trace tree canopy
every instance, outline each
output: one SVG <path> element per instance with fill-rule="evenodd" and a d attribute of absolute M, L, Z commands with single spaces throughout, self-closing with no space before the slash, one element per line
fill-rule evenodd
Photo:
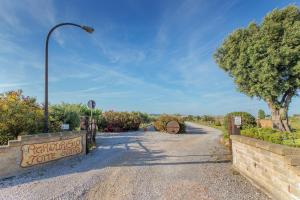
<path fill-rule="evenodd" d="M 258 119 L 265 119 L 266 115 L 264 111 L 265 110 L 259 109 L 258 114 Z"/>
<path fill-rule="evenodd" d="M 266 15 L 261 24 L 252 22 L 245 28 L 238 29 L 229 35 L 215 53 L 214 57 L 218 65 L 232 77 L 239 91 L 251 97 L 257 97 L 266 101 L 272 112 L 272 118 L 280 116 L 279 121 L 287 118 L 287 110 L 293 96 L 297 95 L 300 85 L 300 12 L 298 6 L 289 6 L 283 9 L 276 9 Z"/>

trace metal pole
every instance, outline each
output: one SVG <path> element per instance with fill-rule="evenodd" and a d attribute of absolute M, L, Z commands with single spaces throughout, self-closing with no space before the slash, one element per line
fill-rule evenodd
<path fill-rule="evenodd" d="M 48 113 L 48 52 L 49 40 L 52 32 L 57 28 L 61 26 L 68 25 L 75 26 L 81 28 L 90 33 L 91 33 L 95 30 L 93 28 L 72 23 L 62 23 L 55 25 L 53 28 L 52 27 L 48 33 L 46 40 L 45 53 L 45 93 L 44 118 L 44 132 L 47 133 L 49 129 L 48 126 L 48 118 L 49 120 Z"/>

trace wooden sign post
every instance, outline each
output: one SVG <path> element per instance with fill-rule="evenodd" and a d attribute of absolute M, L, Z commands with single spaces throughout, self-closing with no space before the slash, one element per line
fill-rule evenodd
<path fill-rule="evenodd" d="M 228 126 L 229 142 L 229 147 L 231 154 L 232 152 L 232 141 L 230 137 L 232 135 L 240 135 L 240 129 L 242 124 L 242 120 L 241 116 L 229 116 L 228 119 Z"/>

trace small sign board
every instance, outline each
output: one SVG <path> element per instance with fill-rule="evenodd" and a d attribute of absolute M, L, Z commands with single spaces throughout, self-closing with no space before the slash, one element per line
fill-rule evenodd
<path fill-rule="evenodd" d="M 96 106 L 96 102 L 93 100 L 89 100 L 87 105 L 89 105 L 87 106 L 91 109 L 94 109 Z"/>
<path fill-rule="evenodd" d="M 64 130 L 69 130 L 69 124 L 62 124 L 61 129 Z"/>
<path fill-rule="evenodd" d="M 241 116 L 235 116 L 234 119 L 234 125 L 239 126 L 243 125 L 242 124 L 242 121 Z"/>

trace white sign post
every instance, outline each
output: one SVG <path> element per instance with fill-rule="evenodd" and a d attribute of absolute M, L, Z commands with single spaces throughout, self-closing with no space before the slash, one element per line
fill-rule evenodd
<path fill-rule="evenodd" d="M 62 124 L 61 129 L 64 130 L 69 130 L 69 124 Z"/>

